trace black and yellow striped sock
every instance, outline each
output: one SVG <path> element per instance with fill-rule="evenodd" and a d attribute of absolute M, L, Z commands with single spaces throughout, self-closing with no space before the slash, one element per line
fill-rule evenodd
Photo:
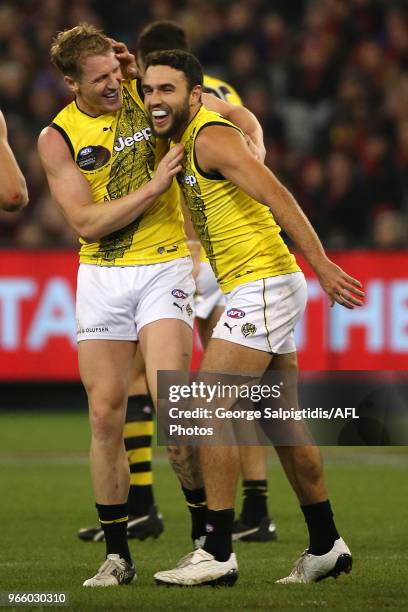
<path fill-rule="evenodd" d="M 106 505 L 95 503 L 98 513 L 101 526 L 104 532 L 106 545 L 106 555 L 111 554 L 117 554 L 131 564 L 131 558 L 127 540 L 127 524 L 128 520 L 127 509 L 127 504 L 122 504 Z"/>
<path fill-rule="evenodd" d="M 135 395 L 129 397 L 124 434 L 124 440 L 130 468 L 130 486 L 128 500 L 128 511 L 131 516 L 138 517 L 147 515 L 151 507 L 154 503 L 153 486 L 152 461 L 153 410 L 153 403 L 150 395 Z"/>
<path fill-rule="evenodd" d="M 191 533 L 191 537 L 194 543 L 195 540 L 206 535 L 206 530 L 207 508 L 205 489 L 202 488 L 191 490 L 182 487 L 186 502 L 191 515 L 192 524 Z"/>
<path fill-rule="evenodd" d="M 268 491 L 267 480 L 244 480 L 242 484 L 243 486 L 243 505 L 241 515 L 241 519 L 247 526 L 257 526 L 264 517 L 268 516 L 267 499 Z"/>

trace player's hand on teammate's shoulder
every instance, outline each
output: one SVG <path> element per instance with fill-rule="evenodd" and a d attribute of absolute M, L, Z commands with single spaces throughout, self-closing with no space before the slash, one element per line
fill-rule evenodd
<path fill-rule="evenodd" d="M 333 307 L 335 302 L 349 309 L 353 309 L 356 306 L 363 306 L 362 298 L 366 295 L 362 289 L 362 283 L 349 275 L 336 264 L 326 257 L 319 266 L 315 270 L 322 288 L 327 294 Z"/>
<path fill-rule="evenodd" d="M 130 52 L 127 47 L 125 43 L 117 41 L 111 37 L 110 40 L 111 44 L 116 57 L 120 63 L 122 75 L 125 80 L 139 78 L 141 77 L 137 64 L 135 55 Z"/>
<path fill-rule="evenodd" d="M 167 190 L 170 186 L 173 178 L 182 168 L 182 160 L 184 156 L 184 145 L 178 143 L 170 149 L 162 159 L 158 165 L 154 176 L 152 180 L 159 194 Z"/>

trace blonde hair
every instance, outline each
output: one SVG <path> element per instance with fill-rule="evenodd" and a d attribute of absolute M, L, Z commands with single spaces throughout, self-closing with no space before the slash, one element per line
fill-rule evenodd
<path fill-rule="evenodd" d="M 92 25 L 86 23 L 82 23 L 71 29 L 59 32 L 53 41 L 50 51 L 51 62 L 64 74 L 76 80 L 80 80 L 82 73 L 82 64 L 89 56 L 100 55 L 104 55 L 108 53 L 113 49 L 109 39 L 103 32 Z"/>

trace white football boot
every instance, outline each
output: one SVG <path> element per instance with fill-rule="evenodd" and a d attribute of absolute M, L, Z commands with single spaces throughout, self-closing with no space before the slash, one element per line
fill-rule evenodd
<path fill-rule="evenodd" d="M 170 570 L 157 572 L 154 576 L 155 584 L 171 586 L 233 586 L 238 578 L 238 567 L 236 557 L 234 553 L 231 554 L 229 559 L 225 562 L 220 562 L 215 559 L 213 555 L 200 548 L 181 559 L 174 569 Z"/>
<path fill-rule="evenodd" d="M 123 585 L 133 582 L 137 579 L 136 573 L 134 565 L 129 563 L 117 554 L 109 554 L 95 576 L 86 580 L 82 585 L 86 587 L 103 587 Z"/>
<path fill-rule="evenodd" d="M 281 584 L 298 583 L 306 583 L 317 582 L 328 577 L 332 577 L 337 578 L 341 572 L 350 573 L 352 566 L 352 554 L 342 538 L 340 538 L 335 541 L 331 550 L 326 554 L 317 556 L 310 554 L 306 550 L 296 562 L 292 571 L 288 576 L 278 580 L 276 582 Z"/>

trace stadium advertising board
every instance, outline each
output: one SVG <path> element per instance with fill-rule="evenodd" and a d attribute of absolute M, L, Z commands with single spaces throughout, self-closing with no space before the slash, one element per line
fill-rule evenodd
<path fill-rule="evenodd" d="M 362 281 L 366 292 L 365 306 L 351 311 L 337 306 L 330 308 L 317 280 L 303 260 L 299 259 L 308 281 L 309 300 L 307 310 L 296 332 L 300 366 L 306 370 L 369 369 L 408 370 L 408 279 L 405 273 L 408 268 L 408 253 L 362 252 L 332 253 L 332 258 L 349 273 Z M 0 278 L 0 379 L 4 381 L 33 380 L 60 380 L 73 381 L 79 378 L 76 351 L 75 292 L 78 258 L 76 253 L 69 251 L 49 251 L 31 252 L 3 251 Z M 196 333 L 193 366 L 198 366 L 201 351 L 199 339 Z"/>

